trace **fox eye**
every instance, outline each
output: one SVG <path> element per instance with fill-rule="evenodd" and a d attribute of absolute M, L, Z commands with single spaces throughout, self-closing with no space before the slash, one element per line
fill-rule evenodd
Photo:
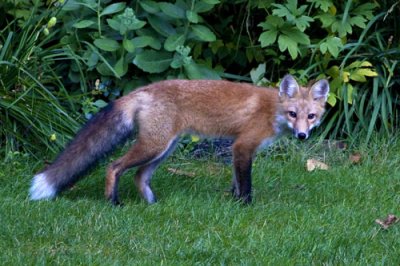
<path fill-rule="evenodd" d="M 292 111 L 289 111 L 288 113 L 290 117 L 294 118 L 298 117 L 297 116 L 296 112 Z"/>
<path fill-rule="evenodd" d="M 312 113 L 310 114 L 308 114 L 308 119 L 310 120 L 315 119 L 316 115 Z"/>

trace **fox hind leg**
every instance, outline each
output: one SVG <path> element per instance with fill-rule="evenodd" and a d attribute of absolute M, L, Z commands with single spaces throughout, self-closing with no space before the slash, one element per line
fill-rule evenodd
<path fill-rule="evenodd" d="M 107 170 L 105 195 L 107 199 L 111 201 L 115 205 L 119 205 L 118 194 L 118 184 L 120 176 L 127 170 L 133 167 L 139 167 L 135 183 L 138 185 L 139 190 L 146 201 L 153 204 L 155 198 L 150 188 L 150 180 L 152 174 L 158 165 L 169 153 L 175 145 L 176 141 L 176 138 L 164 139 L 165 140 L 158 139 L 157 141 L 153 139 L 148 139 L 145 141 L 140 137 L 130 150 L 123 156 L 110 165 Z"/>
<path fill-rule="evenodd" d="M 178 138 L 176 138 L 172 141 L 171 141 L 166 149 L 154 159 L 150 162 L 146 164 L 139 167 L 136 173 L 134 180 L 135 184 L 141 195 L 149 204 L 155 203 L 157 201 L 155 196 L 150 186 L 152 176 L 154 172 L 164 159 L 168 157 L 168 155 L 172 153 L 176 147 L 177 141 L 178 143 Z"/>

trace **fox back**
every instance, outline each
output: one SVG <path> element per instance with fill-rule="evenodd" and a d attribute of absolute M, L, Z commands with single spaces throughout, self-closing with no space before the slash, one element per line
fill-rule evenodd
<path fill-rule="evenodd" d="M 119 178 L 128 168 L 137 167 L 135 183 L 143 198 L 150 203 L 157 201 L 150 187 L 151 176 L 160 163 L 172 152 L 182 133 L 191 132 L 214 137 L 226 137 L 234 139 L 233 154 L 234 174 L 232 192 L 234 196 L 246 203 L 251 202 L 251 168 L 253 156 L 259 146 L 271 143 L 275 136 L 280 135 L 282 130 L 287 127 L 293 130 L 294 135 L 300 139 L 306 139 L 314 126 L 318 125 L 323 112 L 329 88 L 328 82 L 324 80 L 317 81 L 310 89 L 299 86 L 292 76 L 288 75 L 282 79 L 279 89 L 263 88 L 247 84 L 212 80 L 171 80 L 158 82 L 141 88 L 117 100 L 108 108 L 103 110 L 84 126 L 73 140 L 57 158 L 54 163 L 34 177 L 31 189 L 31 200 L 53 198 L 56 194 L 76 181 L 85 170 L 104 154 L 113 149 L 116 144 L 123 141 L 137 128 L 136 140 L 131 149 L 122 157 L 111 163 L 107 170 L 105 196 L 114 204 L 119 204 L 117 190 Z M 111 144 L 106 141 L 112 139 Z"/>

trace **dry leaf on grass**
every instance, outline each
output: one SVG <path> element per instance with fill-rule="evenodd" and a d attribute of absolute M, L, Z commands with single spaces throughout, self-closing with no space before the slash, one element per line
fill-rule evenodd
<path fill-rule="evenodd" d="M 311 172 L 317 169 L 323 170 L 327 170 L 329 167 L 328 165 L 322 162 L 315 159 L 308 159 L 306 165 L 307 171 Z"/>
<path fill-rule="evenodd" d="M 387 229 L 391 226 L 399 221 L 399 217 L 398 219 L 395 215 L 392 214 L 389 214 L 385 220 L 376 219 L 375 222 L 380 225 L 383 229 Z"/>
<path fill-rule="evenodd" d="M 189 172 L 181 170 L 174 168 L 168 168 L 167 170 L 171 173 L 182 176 L 193 177 L 195 177 L 195 173 L 193 172 Z"/>
<path fill-rule="evenodd" d="M 362 158 L 361 154 L 359 153 L 354 153 L 349 156 L 349 161 L 353 164 L 357 164 L 361 162 Z"/>

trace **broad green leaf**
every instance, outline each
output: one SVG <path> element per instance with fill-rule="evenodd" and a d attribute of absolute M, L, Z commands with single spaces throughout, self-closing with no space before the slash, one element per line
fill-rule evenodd
<path fill-rule="evenodd" d="M 173 18 L 180 19 L 184 18 L 186 17 L 185 10 L 184 10 L 180 7 L 171 3 L 165 2 L 160 2 L 158 4 L 163 13 L 168 16 Z"/>
<path fill-rule="evenodd" d="M 366 76 L 369 77 L 373 77 L 377 76 L 377 73 L 374 71 L 370 69 L 366 68 L 360 68 L 350 74 L 350 79 L 354 80 L 355 81 L 362 82 L 366 82 Z"/>
<path fill-rule="evenodd" d="M 133 61 L 134 64 L 141 69 L 146 72 L 151 73 L 160 73 L 168 69 L 172 60 L 172 54 L 167 52 L 150 50 L 146 50 L 141 53 L 137 55 Z"/>
<path fill-rule="evenodd" d="M 141 0 L 143 1 L 139 1 L 140 6 L 147 12 L 153 14 L 154 14 L 160 11 L 160 9 L 157 2 L 155 1 L 145 0 Z"/>
<path fill-rule="evenodd" d="M 290 28 L 285 28 L 281 30 L 282 32 L 282 34 L 286 35 L 292 41 L 296 43 L 307 45 L 311 44 L 310 43 L 310 40 L 308 36 L 309 35 L 307 35 L 296 28 L 294 27 Z"/>
<path fill-rule="evenodd" d="M 374 77 L 378 76 L 378 73 L 375 71 L 371 69 L 367 68 L 361 68 L 363 69 L 359 69 L 357 72 L 361 75 L 363 75 L 369 77 Z"/>
<path fill-rule="evenodd" d="M 136 37 L 131 40 L 133 44 L 136 48 L 142 48 L 148 46 L 149 46 L 157 50 L 158 50 L 161 48 L 161 44 L 159 40 L 152 38 L 154 37 L 146 36 L 140 36 Z"/>
<path fill-rule="evenodd" d="M 96 23 L 90 20 L 81 20 L 81 21 L 74 23 L 73 26 L 75 28 L 81 29 L 83 28 L 87 28 Z"/>
<path fill-rule="evenodd" d="M 281 34 L 278 38 L 278 43 L 280 51 L 283 51 L 288 50 L 290 55 L 292 59 L 296 59 L 298 55 L 298 43 L 288 36 L 283 34 Z"/>
<path fill-rule="evenodd" d="M 199 15 L 195 12 L 189 10 L 187 11 L 186 12 L 186 17 L 191 23 L 195 23 L 195 24 L 199 22 Z"/>
<path fill-rule="evenodd" d="M 88 51 L 90 54 L 86 57 L 87 59 L 86 63 L 89 68 L 93 68 L 97 65 L 99 61 L 99 57 L 97 53 Z"/>
<path fill-rule="evenodd" d="M 300 31 L 304 32 L 306 28 L 308 28 L 310 26 L 309 22 L 313 22 L 314 20 L 314 19 L 308 16 L 302 16 L 295 19 L 296 28 L 297 27 Z"/>
<path fill-rule="evenodd" d="M 336 58 L 337 57 L 339 53 L 339 48 L 340 50 L 343 46 L 342 42 L 341 42 L 340 38 L 330 36 L 323 42 L 320 45 L 320 51 L 324 54 L 328 51 L 332 56 Z"/>
<path fill-rule="evenodd" d="M 252 69 L 250 72 L 251 79 L 253 83 L 253 84 L 257 84 L 264 76 L 266 71 L 266 65 L 264 62 L 263 64 L 259 64 L 259 65 L 256 69 Z"/>
<path fill-rule="evenodd" d="M 148 21 L 154 30 L 155 30 L 162 35 L 162 36 L 167 37 L 171 35 L 176 34 L 176 31 L 174 27 L 167 21 L 159 17 L 155 16 L 148 16 Z"/>
<path fill-rule="evenodd" d="M 259 40 L 261 43 L 261 47 L 266 47 L 276 42 L 278 31 L 274 29 L 263 32 L 260 36 L 259 39 Z"/>
<path fill-rule="evenodd" d="M 119 3 L 114 3 L 104 8 L 100 14 L 100 16 L 102 16 L 116 13 L 121 11 L 125 8 L 126 4 L 127 3 L 121 2 Z"/>
<path fill-rule="evenodd" d="M 349 21 L 351 25 L 355 25 L 359 27 L 360 28 L 364 29 L 366 26 L 367 19 L 363 18 L 365 17 L 359 16 L 353 16 L 355 17 L 351 17 Z"/>
<path fill-rule="evenodd" d="M 123 41 L 123 45 L 124 49 L 130 53 L 134 53 L 136 48 L 134 44 L 131 40 L 125 39 Z"/>
<path fill-rule="evenodd" d="M 322 24 L 322 28 L 327 28 L 329 27 L 336 21 L 335 16 L 328 13 L 324 13 L 324 14 L 319 15 L 314 18 L 316 18 L 320 20 Z"/>
<path fill-rule="evenodd" d="M 120 44 L 116 41 L 111 39 L 95 39 L 94 41 L 94 45 L 100 49 L 106 51 L 114 52 L 120 48 Z"/>
<path fill-rule="evenodd" d="M 333 93 L 329 93 L 327 101 L 328 104 L 333 107 L 334 106 L 335 106 L 337 101 L 336 97 Z"/>
<path fill-rule="evenodd" d="M 177 47 L 180 46 L 184 45 L 185 39 L 185 35 L 183 34 L 176 34 L 174 35 L 170 35 L 166 40 L 164 44 L 164 49 L 171 52 L 176 50 Z"/>
<path fill-rule="evenodd" d="M 120 77 L 124 76 L 127 73 L 128 69 L 128 63 L 124 61 L 124 56 L 122 56 L 117 62 L 114 68 L 117 73 Z"/>
<path fill-rule="evenodd" d="M 195 4 L 193 11 L 197 13 L 201 13 L 209 11 L 213 9 L 215 5 L 213 4 L 206 3 L 205 1 L 196 1 Z"/>
<path fill-rule="evenodd" d="M 357 68 L 366 67 L 372 67 L 372 64 L 368 61 L 355 61 L 348 66 L 346 67 L 349 69 Z"/>
<path fill-rule="evenodd" d="M 208 28 L 202 25 L 192 25 L 191 27 L 194 34 L 201 40 L 207 42 L 212 42 L 216 40 L 216 37 L 214 33 Z"/>
<path fill-rule="evenodd" d="M 327 12 L 329 9 L 333 4 L 331 0 L 308 0 L 307 2 L 315 3 L 315 5 L 316 7 L 321 9 L 322 11 Z"/>
<path fill-rule="evenodd" d="M 189 63 L 184 65 L 185 72 L 189 79 L 210 79 L 214 80 L 216 79 L 218 80 L 222 78 L 213 70 L 206 67 L 207 66 L 197 65 L 193 60 Z"/>
<path fill-rule="evenodd" d="M 114 74 L 114 72 L 112 72 L 116 70 L 112 69 L 112 71 L 109 66 L 105 63 L 99 63 L 96 67 L 96 69 L 101 75 L 106 76 L 113 76 Z"/>
<path fill-rule="evenodd" d="M 114 19 L 107 19 L 107 22 L 109 26 L 113 29 L 117 31 L 120 31 L 121 25 L 121 24 L 118 20 Z"/>

